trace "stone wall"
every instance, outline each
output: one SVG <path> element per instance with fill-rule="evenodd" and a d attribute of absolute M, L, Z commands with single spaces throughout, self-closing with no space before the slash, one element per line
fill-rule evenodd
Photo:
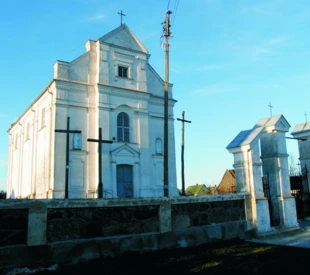
<path fill-rule="evenodd" d="M 210 242 L 235 238 L 244 238 L 251 228 L 245 218 L 245 203 L 246 193 L 239 193 L 235 194 L 213 195 L 195 197 L 187 197 L 140 199 L 96 199 L 84 200 L 80 199 L 64 200 L 4 200 L 0 202 L 0 267 L 50 266 L 56 264 L 73 264 L 77 262 L 107 256 L 116 256 L 126 252 L 140 252 L 181 247 L 194 246 Z"/>

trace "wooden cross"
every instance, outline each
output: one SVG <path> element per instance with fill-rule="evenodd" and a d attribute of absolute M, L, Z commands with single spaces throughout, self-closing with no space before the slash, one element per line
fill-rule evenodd
<path fill-rule="evenodd" d="M 182 165 L 182 195 L 185 196 L 185 188 L 184 171 L 184 122 L 190 123 L 192 122 L 184 119 L 185 112 L 183 110 L 182 115 L 182 119 L 178 118 L 177 119 L 178 121 L 182 121 L 182 153 L 181 157 Z"/>
<path fill-rule="evenodd" d="M 102 176 L 102 143 L 113 143 L 113 141 L 109 140 L 102 140 L 102 128 L 99 128 L 99 139 L 94 139 L 88 138 L 87 141 L 92 142 L 98 142 L 98 163 L 99 175 L 98 192 L 98 198 L 102 198 L 103 189 Z"/>
<path fill-rule="evenodd" d="M 55 129 L 55 132 L 64 133 L 66 134 L 66 167 L 65 184 L 65 198 L 68 198 L 68 178 L 69 172 L 68 174 L 69 168 L 69 134 L 72 133 L 81 133 L 81 131 L 79 130 L 70 130 L 70 119 L 71 118 L 67 117 L 67 129 L 63 130 L 57 129 Z"/>
<path fill-rule="evenodd" d="M 122 17 L 126 15 L 122 13 L 122 9 L 120 13 L 118 11 L 118 13 L 121 17 L 121 26 L 122 24 Z"/>
<path fill-rule="evenodd" d="M 272 107 L 271 103 L 269 103 L 268 107 L 270 107 L 270 116 L 272 116 L 272 109 L 273 105 Z"/>
<path fill-rule="evenodd" d="M 307 117 L 308 115 L 305 110 L 304 116 L 305 114 L 306 121 L 307 123 Z"/>

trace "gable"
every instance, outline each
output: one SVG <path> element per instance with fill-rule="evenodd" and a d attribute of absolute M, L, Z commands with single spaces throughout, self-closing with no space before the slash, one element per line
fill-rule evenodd
<path fill-rule="evenodd" d="M 131 156 L 139 155 L 139 153 L 135 150 L 126 144 L 124 145 L 123 145 L 119 147 L 112 151 L 111 152 L 112 155 L 116 155 Z"/>
<path fill-rule="evenodd" d="M 267 131 L 271 129 L 272 130 L 274 129 L 286 131 L 290 128 L 290 125 L 283 115 L 276 115 L 271 117 L 270 117 L 259 120 L 256 125 L 264 127 Z"/>
<path fill-rule="evenodd" d="M 144 53 L 148 53 L 148 51 L 143 45 L 140 41 L 125 24 L 124 24 L 119 27 L 115 29 L 107 34 L 99 38 L 100 42 L 105 43 L 112 44 L 115 46 L 117 46 L 130 49 L 132 50 L 139 51 Z"/>
<path fill-rule="evenodd" d="M 235 174 L 235 170 L 233 169 L 229 169 L 231 170 L 226 170 L 222 179 L 217 189 L 219 193 L 232 193 L 235 191 L 236 183 Z"/>

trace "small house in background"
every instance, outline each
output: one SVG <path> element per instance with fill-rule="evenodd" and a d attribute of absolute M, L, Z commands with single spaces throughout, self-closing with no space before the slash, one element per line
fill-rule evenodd
<path fill-rule="evenodd" d="M 227 169 L 225 172 L 221 181 L 217 188 L 217 190 L 219 194 L 228 193 L 236 193 L 236 182 L 235 173 L 234 169 Z"/>
<path fill-rule="evenodd" d="M 198 196 L 205 195 L 205 191 L 207 190 L 207 186 L 204 184 L 195 184 L 197 185 L 192 185 L 187 187 L 186 189 L 186 193 L 189 195 Z"/>

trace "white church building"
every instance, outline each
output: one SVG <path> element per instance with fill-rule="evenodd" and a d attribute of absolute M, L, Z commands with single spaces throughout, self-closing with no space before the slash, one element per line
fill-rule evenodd
<path fill-rule="evenodd" d="M 122 25 L 95 41 L 91 40 L 86 42 L 86 52 L 71 62 L 57 61 L 54 65 L 54 78 L 31 105 L 8 130 L 9 145 L 7 191 L 7 198 L 114 198 L 159 197 L 164 196 L 164 145 L 164 82 L 149 63 L 150 53 L 126 25 Z M 168 168 L 168 196 L 178 196 L 176 177 L 174 122 L 173 108 L 176 102 L 172 94 L 172 84 L 169 84 L 168 99 Z"/>

